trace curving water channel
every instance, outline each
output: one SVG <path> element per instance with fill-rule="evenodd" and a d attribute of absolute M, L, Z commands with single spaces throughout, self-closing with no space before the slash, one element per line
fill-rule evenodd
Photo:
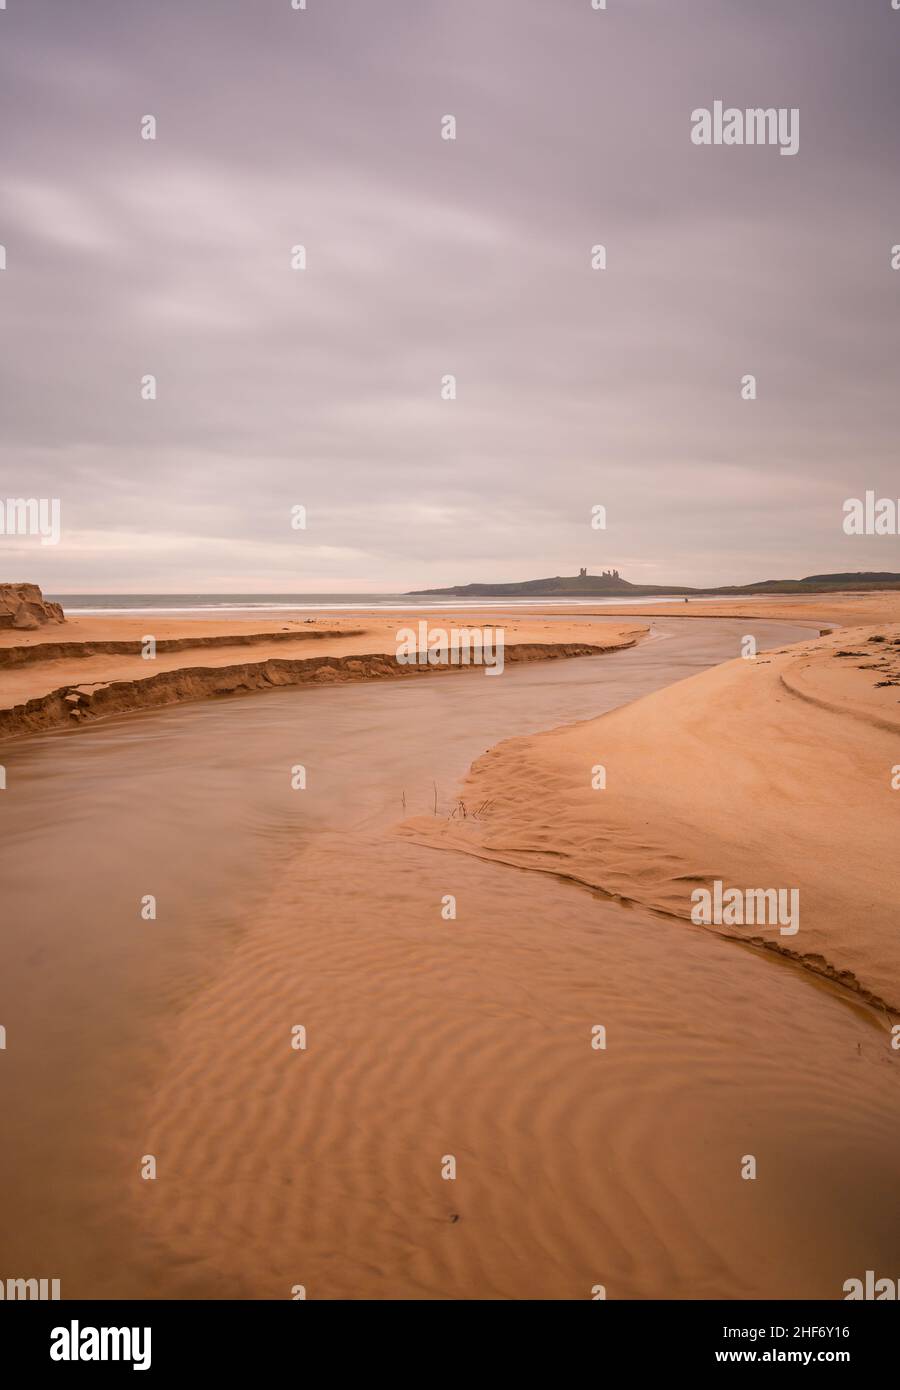
<path fill-rule="evenodd" d="M 900 1151 L 897 1063 L 879 1021 L 857 1002 L 790 965 L 541 875 L 415 846 L 393 834 L 404 814 L 447 813 L 469 763 L 498 739 L 592 716 L 737 654 L 747 621 L 656 619 L 649 641 L 614 655 L 509 667 L 499 681 L 475 672 L 403 682 L 282 691 L 155 711 L 6 745 L 7 790 L 0 796 L 0 1018 L 8 1043 L 0 1055 L 0 1277 L 60 1277 L 63 1297 L 275 1297 L 388 1298 L 587 1298 L 598 1283 L 613 1297 L 841 1297 L 844 1279 L 897 1266 L 900 1226 L 893 1194 Z M 760 648 L 808 637 L 808 628 L 754 623 Z M 756 1156 L 758 1179 L 741 1180 L 741 1160 Z M 441 919 L 444 895 L 457 898 L 457 920 Z M 606 1051 L 590 1047 L 594 1024 L 606 1027 Z M 141 1180 L 143 1156 L 155 1156 L 157 1179 Z M 295 765 L 306 767 L 306 790 L 290 786 Z M 156 897 L 156 920 L 140 916 L 146 894 Z M 306 1029 L 306 1049 L 290 1046 L 295 1026 Z M 455 1181 L 440 1176 L 448 1154 L 456 1161 Z"/>

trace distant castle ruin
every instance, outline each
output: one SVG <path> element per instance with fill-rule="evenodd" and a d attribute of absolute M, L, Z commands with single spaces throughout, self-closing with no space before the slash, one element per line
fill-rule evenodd
<path fill-rule="evenodd" d="M 605 570 L 600 577 L 604 578 L 619 579 L 621 574 L 616 570 Z M 579 571 L 579 578 L 584 578 L 588 577 L 587 569 L 582 567 Z"/>

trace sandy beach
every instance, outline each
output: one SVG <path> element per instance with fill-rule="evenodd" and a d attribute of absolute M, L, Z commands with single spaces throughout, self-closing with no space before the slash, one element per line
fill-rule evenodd
<path fill-rule="evenodd" d="M 894 613 L 895 622 L 876 620 L 764 655 L 741 657 L 593 721 L 498 745 L 476 763 L 459 794 L 467 803 L 488 807 L 477 820 L 457 820 L 438 828 L 428 819 L 404 827 L 421 841 L 455 848 L 577 881 L 617 898 L 690 920 L 697 886 L 797 890 L 802 908 L 801 925 L 754 930 L 753 922 L 710 923 L 710 929 L 790 956 L 895 1012 L 900 1008 L 900 952 L 893 908 L 900 878 L 893 849 L 900 826 L 896 768 L 900 730 L 900 628 L 896 599 L 859 604 L 849 600 L 839 611 L 858 622 L 861 612 Z M 604 768 L 604 786 L 591 774 L 597 766 Z"/>
<path fill-rule="evenodd" d="M 682 612 L 631 622 L 536 615 L 519 626 L 520 639 L 583 639 L 594 655 L 511 664 L 501 680 L 352 681 L 270 689 L 256 698 L 200 698 L 7 740 L 2 862 L 10 927 L 0 942 L 9 1039 L 2 1077 L 4 1107 L 33 1116 L 0 1154 L 0 1178 L 15 1213 L 2 1238 L 9 1265 L 41 1258 L 74 1297 L 285 1298 L 300 1284 L 308 1297 L 350 1299 L 590 1298 L 599 1282 L 611 1298 L 835 1298 L 854 1269 L 889 1264 L 900 1234 L 888 1212 L 900 1146 L 894 1121 L 900 1082 L 887 1031 L 898 990 L 888 917 L 892 801 L 875 785 L 891 758 L 896 626 L 816 634 L 829 625 L 831 602 L 785 615 L 695 622 Z M 757 883 L 764 865 L 768 885 L 798 884 L 803 911 L 798 935 L 739 950 L 747 935 L 692 924 L 684 896 L 711 875 Z M 388 647 L 397 622 L 353 617 L 344 625 L 321 619 L 330 656 Z M 196 644 L 164 659 L 218 662 L 240 648 L 196 647 L 197 637 L 235 634 L 173 624 L 166 635 Z M 131 652 L 54 657 L 69 680 L 91 661 L 136 663 Z M 810 1246 L 804 1235 L 832 1202 L 845 1213 Z M 117 641 L 114 619 L 78 630 L 84 641 Z M 41 662 L 0 672 L 0 681 L 41 676 Z M 755 661 L 734 657 L 749 629 L 759 642 Z M 758 1157 L 760 1181 L 740 1182 L 745 1154 Z M 141 922 L 144 893 L 156 894 L 157 920 Z M 290 787 L 296 760 L 308 766 L 305 791 Z M 607 790 L 589 789 L 596 763 L 607 766 Z M 146 1154 L 159 1165 L 155 1183 L 139 1177 Z"/>
<path fill-rule="evenodd" d="M 398 631 L 424 623 L 444 631 L 502 629 L 505 661 L 517 662 L 611 652 L 634 643 L 647 633 L 647 624 L 612 620 L 601 623 L 577 614 L 550 622 L 539 616 L 509 617 L 480 610 L 413 610 L 389 615 L 365 610 L 346 618 L 332 615 L 282 621 L 77 616 L 33 632 L 0 631 L 0 736 L 14 736 L 93 720 L 113 714 L 207 698 L 316 682 L 368 680 L 465 671 L 448 658 L 429 665 L 398 664 Z M 153 638 L 152 656 L 144 656 L 148 636 Z"/>

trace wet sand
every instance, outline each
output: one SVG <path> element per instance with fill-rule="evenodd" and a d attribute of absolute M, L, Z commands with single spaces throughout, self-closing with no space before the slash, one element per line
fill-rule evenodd
<path fill-rule="evenodd" d="M 900 591 L 885 591 L 788 594 L 761 596 L 742 596 L 730 599 L 701 600 L 691 598 L 688 602 L 612 605 L 601 610 L 611 616 L 627 615 L 633 618 L 689 616 L 693 619 L 742 618 L 811 623 L 827 621 L 834 625 L 856 626 L 864 622 L 900 622 Z"/>
<path fill-rule="evenodd" d="M 722 920 L 709 928 L 790 955 L 900 1015 L 900 952 L 895 905 L 900 897 L 900 871 L 895 850 L 900 832 L 900 623 L 848 629 L 757 657 L 739 658 L 596 719 L 499 744 L 476 762 L 459 793 L 468 803 L 490 807 L 479 820 L 419 818 L 404 827 L 420 841 L 574 879 L 612 896 L 690 920 L 698 891 L 758 890 L 796 895 L 796 920 L 767 923 Z M 597 787 L 593 771 L 602 766 L 604 785 Z"/>
<path fill-rule="evenodd" d="M 460 632 L 483 633 L 493 646 L 500 642 L 503 663 L 572 657 L 630 646 L 646 634 L 647 624 L 610 619 L 559 616 L 554 620 L 526 615 L 495 618 L 491 613 L 426 612 L 366 614 L 279 622 L 224 620 L 77 617 L 30 633 L 0 631 L 0 738 L 7 739 L 137 710 L 289 686 L 348 681 L 414 678 L 430 673 L 459 674 L 470 659 L 480 662 Z M 429 631 L 447 633 L 447 646 L 437 665 L 399 661 L 398 652 L 412 630 L 426 651 Z M 497 661 L 493 648 L 486 665 Z"/>
<path fill-rule="evenodd" d="M 11 1125 L 0 1155 L 0 1271 L 63 1277 L 63 1297 L 288 1297 L 297 1283 L 315 1298 L 587 1298 L 600 1282 L 611 1297 L 840 1297 L 843 1280 L 869 1267 L 893 1268 L 900 1242 L 893 1192 L 899 1154 L 897 1061 L 876 1011 L 794 966 L 547 876 L 414 845 L 396 835 L 398 821 L 435 810 L 446 818 L 468 764 L 499 739 L 590 717 L 732 655 L 740 625 L 660 621 L 647 643 L 612 655 L 508 669 L 504 676 L 289 691 L 129 716 L 8 746 L 0 862 L 8 911 L 0 951 L 8 1045 L 0 1066 L 0 1102 Z M 755 629 L 762 643 L 779 644 L 806 634 L 777 625 Z M 138 901 L 148 891 L 158 895 L 158 920 L 141 922 Z M 140 1181 L 141 1155 L 157 1156 L 157 1181 Z M 307 791 L 290 791 L 290 768 L 307 765 Z M 741 1181 L 740 1162 L 753 1152 L 759 1178 Z M 307 1027 L 307 1050 L 291 1049 L 294 1025 Z M 607 1050 L 590 1047 L 595 1024 L 607 1027 Z M 456 1181 L 440 1178 L 446 1154 L 457 1157 Z M 457 897 L 457 919 L 441 918 L 444 895 Z"/>

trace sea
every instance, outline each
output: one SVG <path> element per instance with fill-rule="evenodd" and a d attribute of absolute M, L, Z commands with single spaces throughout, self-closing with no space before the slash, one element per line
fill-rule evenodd
<path fill-rule="evenodd" d="M 455 609 L 525 610 L 549 603 L 563 603 L 568 607 L 620 606 L 633 604 L 684 603 L 683 595 L 631 597 L 505 596 L 483 597 L 389 593 L 299 593 L 172 594 L 146 593 L 122 594 L 73 594 L 53 593 L 44 596 L 60 603 L 68 615 L 103 615 L 125 613 L 140 615 L 177 614 L 184 617 L 208 618 L 219 616 L 251 620 L 267 613 L 285 614 L 330 611 L 350 612 L 374 608 L 403 611 Z M 716 602 L 714 596 L 708 599 L 691 597 L 690 602 Z"/>

